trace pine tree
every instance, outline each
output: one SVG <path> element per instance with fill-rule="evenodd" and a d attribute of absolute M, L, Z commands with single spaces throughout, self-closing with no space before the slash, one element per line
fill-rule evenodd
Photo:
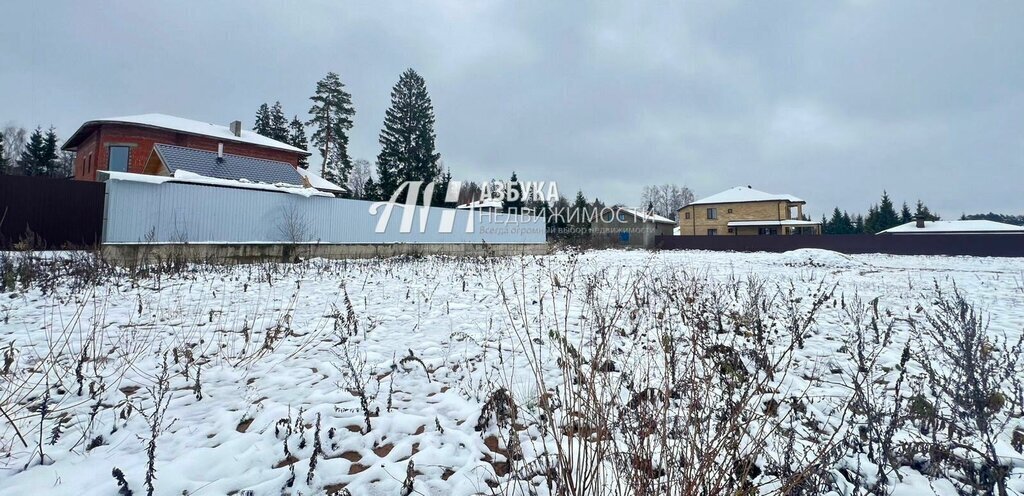
<path fill-rule="evenodd" d="M 378 139 L 382 148 L 377 158 L 378 184 L 381 194 L 388 195 L 397 189 L 400 184 L 406 181 L 434 181 L 441 173 L 439 162 L 440 155 L 435 150 L 434 114 L 432 104 L 426 88 L 424 79 L 411 69 L 407 69 L 400 77 L 391 92 L 391 107 L 387 110 L 383 128 Z"/>
<path fill-rule="evenodd" d="M 853 219 L 854 232 L 858 234 L 869 234 L 866 227 L 864 218 L 859 214 Z"/>
<path fill-rule="evenodd" d="M 338 74 L 330 71 L 324 78 L 317 82 L 315 93 L 310 99 L 313 103 L 309 111 L 311 119 L 306 123 L 315 128 L 310 140 L 319 151 L 323 159 L 321 174 L 324 178 L 336 184 L 343 184 L 347 181 L 352 165 L 347 149 L 349 140 L 347 133 L 352 127 L 352 119 L 355 113 L 350 94 L 346 92 Z"/>
<path fill-rule="evenodd" d="M 17 162 L 26 176 L 38 176 L 44 174 L 47 170 L 47 159 L 45 138 L 41 128 L 37 127 L 30 136 Z"/>
<path fill-rule="evenodd" d="M 57 176 L 61 167 L 58 158 L 58 138 L 56 134 L 55 128 L 51 126 L 46 133 L 44 137 L 44 141 L 42 171 L 42 175 L 53 177 Z"/>
<path fill-rule="evenodd" d="M 289 127 L 289 123 L 283 112 L 282 104 L 277 100 L 270 111 L 270 125 L 268 137 L 283 143 L 288 143 L 290 138 Z"/>
<path fill-rule="evenodd" d="M 289 126 L 289 136 L 286 142 L 292 146 L 304 150 L 308 150 L 308 143 L 303 122 L 298 119 L 297 114 L 290 123 Z M 308 168 L 308 160 L 305 156 L 299 158 L 298 164 L 301 168 L 306 169 Z"/>
<path fill-rule="evenodd" d="M 255 116 L 253 131 L 263 136 L 270 137 L 271 135 L 271 114 L 269 104 L 263 103 L 259 108 Z"/>
<path fill-rule="evenodd" d="M 503 203 L 503 208 L 505 212 L 517 214 L 521 214 L 524 206 L 524 194 L 522 186 L 518 181 L 517 174 L 513 172 L 510 179 L 510 184 L 509 191 L 506 192 L 506 197 Z M 517 197 L 513 200 L 508 199 L 513 196 Z"/>
<path fill-rule="evenodd" d="M 854 222 L 848 212 L 844 211 L 843 214 L 843 227 L 847 234 L 856 234 L 861 233 L 861 229 L 854 225 Z"/>

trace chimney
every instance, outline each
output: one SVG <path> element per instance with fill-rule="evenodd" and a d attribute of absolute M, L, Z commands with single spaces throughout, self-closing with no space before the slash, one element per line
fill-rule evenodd
<path fill-rule="evenodd" d="M 224 151 L 223 152 L 224 147 L 223 143 L 218 143 L 217 158 L 218 163 L 223 161 Z"/>
<path fill-rule="evenodd" d="M 913 218 L 916 222 L 916 228 L 924 228 L 925 226 L 925 217 L 920 215 L 918 215 Z"/>
<path fill-rule="evenodd" d="M 235 120 L 230 123 L 230 130 L 233 135 L 240 138 L 242 128 L 241 121 Z"/>

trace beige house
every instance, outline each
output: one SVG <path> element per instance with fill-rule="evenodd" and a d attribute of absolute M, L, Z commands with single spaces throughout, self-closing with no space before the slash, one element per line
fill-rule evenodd
<path fill-rule="evenodd" d="M 791 195 L 766 193 L 747 186 L 739 186 L 693 202 L 679 209 L 678 214 L 679 235 L 686 236 L 732 235 L 775 235 L 820 234 L 820 222 L 804 220 L 802 207 L 806 202 Z"/>

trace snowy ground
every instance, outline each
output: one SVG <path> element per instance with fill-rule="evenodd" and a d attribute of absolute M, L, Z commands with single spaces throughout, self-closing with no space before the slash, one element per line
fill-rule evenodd
<path fill-rule="evenodd" d="M 0 417 L 0 494 L 113 495 L 119 490 L 110 471 L 120 468 L 134 494 L 145 494 L 148 449 L 155 422 L 155 494 L 313 494 L 346 490 L 353 494 L 400 494 L 407 478 L 417 494 L 490 494 L 495 481 L 507 482 L 505 443 L 496 444 L 496 421 L 476 430 L 483 405 L 498 386 L 505 386 L 524 404 L 540 396 L 513 324 L 536 321 L 557 302 L 569 302 L 562 319 L 569 333 L 588 325 L 575 314 L 590 296 L 576 292 L 588 274 L 623 285 L 641 273 L 654 278 L 685 271 L 721 281 L 755 277 L 773 286 L 810 294 L 825 280 L 845 302 L 878 298 L 883 313 L 910 315 L 933 299 L 934 289 L 958 287 L 990 317 L 989 330 L 1014 341 L 1024 329 L 1024 259 L 847 255 L 801 249 L 784 255 L 699 252 L 596 251 L 583 254 L 482 260 L 311 261 L 301 264 L 199 268 L 176 275 L 113 279 L 85 287 L 60 286 L 46 294 L 37 287 L 0 294 L 0 365 L 9 362 L 0 378 L 0 403 L 9 419 Z M 841 306 L 823 307 L 792 367 L 809 397 L 843 395 L 835 383 L 802 371 L 817 370 L 839 360 L 849 326 Z M 952 482 L 903 468 L 895 494 L 956 494 Z M 1011 443 L 1016 421 L 1011 419 L 999 434 L 999 453 L 1013 468 L 1008 480 L 1011 491 L 1024 492 L 1024 467 Z M 154 420 L 162 356 L 168 361 L 166 413 Z M 908 334 L 898 333 L 878 361 L 889 368 L 899 362 Z M 358 388 L 365 387 L 371 427 L 367 433 Z M 524 440 L 544 437 L 534 424 L 519 428 Z M 537 457 L 536 444 L 522 447 L 526 461 Z"/>

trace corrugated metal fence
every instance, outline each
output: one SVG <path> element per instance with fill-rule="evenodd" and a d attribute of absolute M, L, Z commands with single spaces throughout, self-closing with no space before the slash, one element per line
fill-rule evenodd
<path fill-rule="evenodd" d="M 111 244 L 158 243 L 219 243 L 242 244 L 319 243 L 328 244 L 421 243 L 537 244 L 546 242 L 545 225 L 541 218 L 437 208 L 413 207 L 412 232 L 402 232 L 401 226 L 406 207 L 396 205 L 384 226 L 383 232 L 376 232 L 381 218 L 386 215 L 387 207 L 379 207 L 375 214 L 371 213 L 372 202 L 337 198 L 307 197 L 286 193 L 168 182 L 161 184 L 116 180 L 106 182 L 103 242 Z"/>
<path fill-rule="evenodd" d="M 43 177 L 6 176 L 0 174 L 0 248 L 9 247 L 24 240 L 32 248 L 59 248 L 95 246 L 100 240 L 101 226 L 104 197 L 104 184 Z"/>

